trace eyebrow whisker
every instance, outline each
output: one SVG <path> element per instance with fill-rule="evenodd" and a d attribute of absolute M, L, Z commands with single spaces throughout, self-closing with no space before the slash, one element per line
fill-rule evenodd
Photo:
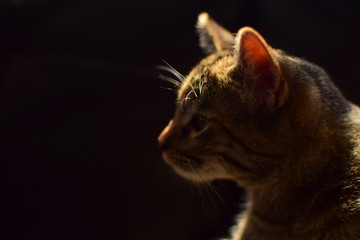
<path fill-rule="evenodd" d="M 158 74 L 160 75 L 158 77 L 163 80 L 169 82 L 178 87 L 181 85 L 181 82 L 177 81 L 177 80 L 170 77 L 166 76 L 162 74 Z"/>
<path fill-rule="evenodd" d="M 169 90 L 170 91 L 174 91 L 174 89 L 166 87 L 160 86 L 161 89 Z"/>
<path fill-rule="evenodd" d="M 175 75 L 176 79 L 180 82 L 183 82 L 184 78 L 180 73 L 172 68 L 171 68 L 167 66 L 161 65 L 156 66 L 157 69 L 165 71 L 171 73 L 174 77 Z"/>
<path fill-rule="evenodd" d="M 185 98 L 188 98 L 191 93 L 193 93 L 197 99 L 198 96 L 194 90 L 192 90 L 188 92 Z"/>
<path fill-rule="evenodd" d="M 168 71 L 173 74 L 182 82 L 185 80 L 189 85 L 194 92 L 195 90 L 195 88 L 194 87 L 188 79 L 173 67 L 163 59 L 161 60 L 169 67 L 163 66 L 158 66 L 158 68 L 163 70 Z"/>
<path fill-rule="evenodd" d="M 185 79 L 185 76 L 183 75 L 168 63 L 163 59 L 162 60 L 169 68 L 173 70 L 173 72 L 177 73 L 175 74 L 179 76 L 179 79 L 183 79 L 181 80 Z"/>
<path fill-rule="evenodd" d="M 185 104 L 187 100 L 192 100 L 192 98 L 186 97 L 181 101 L 181 109 L 183 113 L 184 111 L 184 107 L 183 109 L 184 102 Z"/>

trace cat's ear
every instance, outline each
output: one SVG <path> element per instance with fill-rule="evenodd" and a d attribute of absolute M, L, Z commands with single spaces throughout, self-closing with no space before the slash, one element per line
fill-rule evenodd
<path fill-rule="evenodd" d="M 199 36 L 199 40 L 200 46 L 206 54 L 209 54 L 217 51 L 226 50 L 232 50 L 234 40 L 234 36 L 228 31 L 221 26 L 209 17 L 208 13 L 201 13 L 198 17 L 198 21 L 196 26 Z"/>
<path fill-rule="evenodd" d="M 273 49 L 269 46 L 261 35 L 255 30 L 249 27 L 242 27 L 237 34 L 235 46 L 235 55 L 237 62 L 237 67 L 250 76 L 255 90 L 256 96 L 261 102 L 265 103 L 272 108 L 279 108 L 286 102 L 288 88 L 285 80 L 281 76 L 280 68 L 276 59 L 272 56 L 276 54 Z"/>

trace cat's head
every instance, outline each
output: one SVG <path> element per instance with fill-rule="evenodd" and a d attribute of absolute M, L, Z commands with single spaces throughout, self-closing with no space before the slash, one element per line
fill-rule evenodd
<path fill-rule="evenodd" d="M 178 91 L 178 103 L 174 117 L 159 136 L 158 140 L 165 160 L 182 176 L 197 181 L 217 179 L 233 179 L 244 185 L 255 184 L 276 177 L 285 161 L 285 157 L 289 152 L 294 150 L 294 144 L 301 144 L 307 139 L 299 137 L 305 129 L 311 131 L 315 127 L 307 121 L 311 118 L 317 120 L 320 107 L 317 100 L 319 93 L 312 88 L 314 82 L 310 73 L 306 73 L 305 67 L 296 65 L 302 61 L 295 58 L 285 56 L 281 51 L 273 49 L 258 32 L 249 27 L 241 28 L 235 36 L 219 25 L 205 13 L 199 15 L 197 27 L 200 35 L 200 45 L 209 55 L 204 59 L 187 75 Z M 294 81 L 300 73 L 302 81 Z M 306 109 L 297 110 L 301 105 L 306 105 Z"/>

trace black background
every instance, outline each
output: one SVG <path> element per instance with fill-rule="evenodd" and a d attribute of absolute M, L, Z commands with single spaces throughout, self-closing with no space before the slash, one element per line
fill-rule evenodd
<path fill-rule="evenodd" d="M 175 106 L 175 93 L 159 88 L 168 85 L 157 78 L 155 67 L 165 60 L 185 74 L 204 56 L 198 46 L 194 27 L 198 12 L 207 11 L 221 24 L 234 33 L 243 25 L 250 25 L 259 30 L 272 46 L 312 61 L 324 67 L 350 100 L 360 104 L 359 87 L 360 76 L 359 17 L 355 1 L 285 1 L 246 0 L 234 1 L 164 1 L 76 0 L 70 1 L 10 0 L 0 3 L 0 126 L 1 198 L 0 217 L 2 221 L 0 239 L 110 239 L 203 240 L 226 236 L 229 227 L 234 221 L 234 215 L 241 207 L 242 192 L 232 182 L 214 182 L 212 189 L 190 183 L 177 176 L 163 161 L 157 147 L 156 137 L 171 117 Z"/>

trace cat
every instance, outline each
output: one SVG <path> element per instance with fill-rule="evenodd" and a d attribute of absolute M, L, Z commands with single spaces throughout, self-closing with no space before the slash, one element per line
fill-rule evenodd
<path fill-rule="evenodd" d="M 173 118 L 157 138 L 165 161 L 173 167 L 181 176 L 194 181 L 210 181 L 216 179 L 231 179 L 246 191 L 248 200 L 245 211 L 239 219 L 232 234 L 232 240 L 341 240 L 360 239 L 360 111 L 357 106 L 346 100 L 323 69 L 305 60 L 288 55 L 282 51 L 272 48 L 258 32 L 250 27 L 242 27 L 235 36 L 217 23 L 206 13 L 201 13 L 198 18 L 197 28 L 200 36 L 200 46 L 209 54 L 183 79 L 178 91 L 178 104 Z"/>

